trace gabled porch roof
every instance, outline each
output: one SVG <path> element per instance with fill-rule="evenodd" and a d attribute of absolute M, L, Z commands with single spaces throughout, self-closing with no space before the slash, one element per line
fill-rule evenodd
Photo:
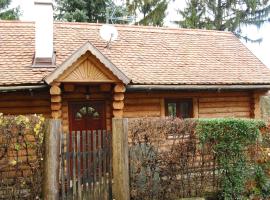
<path fill-rule="evenodd" d="M 52 83 L 60 78 L 60 80 L 62 75 L 71 67 L 81 58 L 88 52 L 90 52 L 90 54 L 94 56 L 103 64 L 105 68 L 111 72 L 113 76 L 117 77 L 117 79 L 118 79 L 125 84 L 129 84 L 131 80 L 119 69 L 105 56 L 93 45 L 92 45 L 89 41 L 84 44 L 69 57 L 59 66 L 57 68 L 44 78 L 44 80 L 47 84 L 51 84 Z M 97 79 L 93 80 L 93 82 L 98 82 L 102 81 L 106 82 L 107 81 L 107 77 L 99 70 L 101 69 L 95 69 L 97 68 L 91 66 L 90 65 L 91 69 L 81 69 L 84 70 L 94 70 L 95 72 L 100 74 L 101 78 L 101 80 Z M 69 81 L 74 82 L 76 77 L 73 77 L 73 79 L 69 79 L 65 80 L 68 82 Z M 92 80 L 87 79 L 84 81 L 90 81 Z M 96 77 L 91 77 L 94 78 Z"/>

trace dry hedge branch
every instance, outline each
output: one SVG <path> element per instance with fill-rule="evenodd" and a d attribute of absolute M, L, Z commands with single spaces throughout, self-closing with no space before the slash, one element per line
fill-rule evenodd
<path fill-rule="evenodd" d="M 43 137 L 45 133 L 45 123 L 43 117 L 34 115 L 28 116 L 4 116 L 0 114 L 0 186 L 0 199 L 37 199 L 41 198 L 42 173 L 43 151 Z"/>

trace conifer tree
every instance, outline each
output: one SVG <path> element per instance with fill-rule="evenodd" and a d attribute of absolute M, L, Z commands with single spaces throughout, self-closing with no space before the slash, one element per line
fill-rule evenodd
<path fill-rule="evenodd" d="M 16 8 L 10 9 L 8 8 L 11 2 L 11 0 L 0 0 L 0 19 L 5 20 L 14 20 L 18 19 L 20 14 L 19 9 L 20 8 Z"/>
<path fill-rule="evenodd" d="M 205 13 L 205 6 L 204 8 L 202 0 L 189 0 L 191 1 L 187 2 L 187 8 L 186 8 L 183 10 L 179 10 L 179 12 L 184 19 L 183 21 L 177 21 L 174 23 L 178 23 L 181 27 L 186 28 L 202 28 L 206 26 L 205 22 L 201 20 L 202 17 Z"/>
<path fill-rule="evenodd" d="M 259 40 L 253 40 L 246 36 L 242 35 L 242 29 L 243 25 L 254 25 L 259 28 L 264 22 L 270 21 L 269 15 L 270 7 L 269 0 L 188 0 L 186 9 L 180 12 L 183 19 L 179 22 L 180 26 L 187 28 L 201 28 L 218 30 L 225 31 L 223 30 L 232 31 L 236 35 L 249 41 L 261 41 Z"/>
<path fill-rule="evenodd" d="M 55 14 L 56 19 L 61 20 L 69 21 L 82 22 L 105 22 L 106 20 L 106 8 L 110 1 L 111 0 L 56 0 L 57 5 L 56 16 Z"/>
<path fill-rule="evenodd" d="M 135 16 L 135 23 L 138 24 L 147 25 L 158 26 L 162 26 L 165 18 L 166 16 L 166 12 L 168 4 L 168 0 L 130 0 L 132 1 L 127 1 L 127 6 L 129 13 L 133 16 Z M 137 22 L 137 19 L 141 19 L 139 20 Z"/>

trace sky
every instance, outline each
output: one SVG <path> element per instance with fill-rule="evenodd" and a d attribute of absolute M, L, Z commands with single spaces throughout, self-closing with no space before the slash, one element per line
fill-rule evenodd
<path fill-rule="evenodd" d="M 245 34 L 254 39 L 258 38 L 262 38 L 263 40 L 260 44 L 258 43 L 253 43 L 242 41 L 260 60 L 270 68 L 270 22 L 267 22 L 269 23 L 263 25 L 260 29 L 256 29 L 258 28 L 252 26 L 246 27 L 243 28 Z M 22 16 L 20 18 L 21 20 L 30 21 L 34 21 L 34 0 L 13 0 L 12 3 L 11 7 L 21 6 L 20 7 L 22 12 Z M 177 12 L 178 9 L 182 9 L 185 5 L 185 1 L 183 0 L 175 0 L 170 3 L 167 10 L 167 16 L 165 20 L 165 25 L 171 27 L 176 27 L 175 25 L 170 22 L 180 18 L 179 14 Z"/>

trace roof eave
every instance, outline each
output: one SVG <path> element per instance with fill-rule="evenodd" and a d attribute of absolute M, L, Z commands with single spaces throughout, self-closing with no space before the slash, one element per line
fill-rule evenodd
<path fill-rule="evenodd" d="M 41 84 L 37 85 L 14 85 L 0 86 L 0 92 L 8 92 L 17 91 L 30 90 L 34 90 L 43 89 L 48 87 L 48 85 L 44 84 Z"/>
<path fill-rule="evenodd" d="M 270 90 L 270 83 L 268 84 L 248 84 L 242 85 L 238 84 L 224 85 L 149 85 L 151 84 L 145 85 L 128 85 L 127 87 L 127 91 L 178 91 L 191 90 L 195 91 L 208 90 L 218 90 L 216 91 L 225 90 Z"/>

